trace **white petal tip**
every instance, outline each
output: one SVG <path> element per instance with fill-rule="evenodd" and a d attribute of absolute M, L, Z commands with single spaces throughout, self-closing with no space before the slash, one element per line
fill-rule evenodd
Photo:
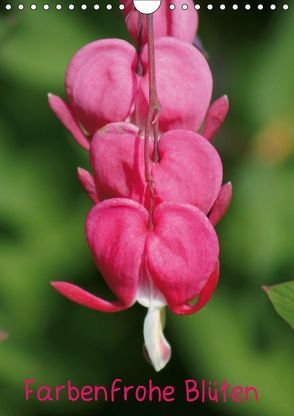
<path fill-rule="evenodd" d="M 163 333 L 161 312 L 162 314 L 163 308 L 161 307 L 151 307 L 149 309 L 144 322 L 144 334 L 145 346 L 148 357 L 150 361 L 156 372 L 160 371 L 166 366 L 169 361 L 171 357 L 171 348 L 169 344 L 165 338 Z"/>

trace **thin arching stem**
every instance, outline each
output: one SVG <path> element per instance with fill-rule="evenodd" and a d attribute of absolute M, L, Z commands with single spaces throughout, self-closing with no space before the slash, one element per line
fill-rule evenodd
<path fill-rule="evenodd" d="M 143 66 L 141 58 L 141 54 L 143 46 L 142 43 L 143 22 L 143 18 L 144 18 L 143 14 L 139 13 L 138 19 L 137 38 L 137 58 L 136 73 L 140 78 L 143 74 Z M 140 118 L 138 105 L 135 105 L 135 121 L 136 125 L 140 125 Z"/>
<path fill-rule="evenodd" d="M 148 45 L 148 55 L 149 77 L 149 108 L 152 113 L 152 122 L 154 133 L 154 154 L 153 159 L 156 164 L 159 158 L 158 151 L 158 125 L 160 108 L 160 104 L 157 93 L 156 81 L 155 62 L 154 34 L 153 23 L 153 14 L 149 14 L 151 15 L 147 15 L 147 23 Z"/>
<path fill-rule="evenodd" d="M 159 159 L 158 150 L 158 121 L 160 108 L 160 104 L 158 99 L 156 86 L 155 67 L 154 31 L 153 28 L 153 15 L 151 14 L 146 16 L 147 20 L 148 48 L 149 85 L 149 102 L 147 119 L 145 131 L 145 148 L 144 152 L 145 164 L 145 178 L 147 185 L 147 190 L 149 194 L 150 201 L 149 206 L 149 229 L 153 229 L 153 217 L 152 219 L 154 204 L 154 185 L 151 170 L 151 163 L 157 163 Z M 154 145 L 153 160 L 150 159 L 149 142 L 151 133 L 153 133 Z"/>
<path fill-rule="evenodd" d="M 141 59 L 142 45 L 142 41 L 143 21 L 143 16 L 140 12 L 139 14 L 138 21 L 137 40 L 137 54 L 138 58 L 136 72 L 139 76 L 142 76 L 143 72 L 143 67 Z"/>

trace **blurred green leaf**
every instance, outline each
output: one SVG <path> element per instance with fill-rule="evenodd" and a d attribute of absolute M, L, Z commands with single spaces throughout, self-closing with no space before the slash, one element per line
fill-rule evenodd
<path fill-rule="evenodd" d="M 294 387 L 294 382 L 292 374 L 289 370 L 292 354 L 292 349 L 289 331 L 279 331 L 268 341 L 264 333 L 260 334 L 264 339 L 265 346 L 259 348 L 252 337 L 258 317 L 262 315 L 262 292 L 257 298 L 251 290 L 242 296 L 239 292 L 237 299 L 219 290 L 211 302 L 200 312 L 194 315 L 186 317 L 172 317 L 172 323 L 177 335 L 177 353 L 180 354 L 190 374 L 197 379 L 204 378 L 211 380 L 217 380 L 220 384 L 224 378 L 231 386 L 238 385 L 256 387 L 259 393 L 259 402 L 251 401 L 243 402 L 238 409 L 238 415 L 250 416 L 257 416 L 261 414 L 274 416 L 278 414 L 285 416 L 292 416 L 293 409 L 291 400 L 281 400 L 281 397 L 291 398 Z M 231 402 L 219 405 L 226 415 L 229 410 L 232 415 L 236 414 L 236 404 Z M 261 331 L 256 327 L 257 335 Z"/>
<path fill-rule="evenodd" d="M 1 330 L 0 331 L 0 342 L 5 341 L 3 340 L 7 339 L 8 335 L 7 333 Z"/>
<path fill-rule="evenodd" d="M 256 126 L 260 126 L 282 115 L 289 117 L 293 117 L 294 112 L 293 101 L 294 79 L 293 75 L 294 57 L 293 39 L 294 33 L 294 9 L 288 11 L 286 16 L 281 14 L 273 17 L 272 22 L 265 28 L 264 37 L 261 37 L 259 43 L 255 43 L 254 47 L 244 51 L 241 56 L 237 68 L 239 76 L 235 78 L 236 88 L 240 92 L 236 97 L 244 113 L 246 113 L 248 118 L 252 120 Z"/>
<path fill-rule="evenodd" d="M 63 82 L 64 73 L 71 57 L 78 49 L 91 40 L 95 40 L 95 35 L 88 24 L 78 15 L 72 13 L 69 19 L 67 13 L 58 13 L 54 10 L 45 12 L 31 12 L 28 10 L 24 16 L 17 15 L 14 29 L 6 40 L 0 44 L 0 54 L 1 68 L 6 74 L 15 79 L 17 83 L 21 82 L 37 88 L 46 85 L 48 91 L 61 86 Z M 96 31 L 96 38 L 103 37 L 103 33 Z"/>
<path fill-rule="evenodd" d="M 273 304 L 278 314 L 294 329 L 294 281 L 284 283 L 280 284 L 269 287 L 263 287 L 269 298 Z"/>
<path fill-rule="evenodd" d="M 265 278 L 273 279 L 274 275 L 282 273 L 282 268 L 290 268 L 293 264 L 293 246 L 294 224 L 292 220 L 292 209 L 294 201 L 293 183 L 294 179 L 294 172 L 290 165 L 270 166 L 265 164 L 248 161 L 241 162 L 233 173 L 232 181 L 234 192 L 231 206 L 227 215 L 220 224 L 221 252 L 228 267 L 240 276 L 240 281 L 249 280 L 253 283 L 257 282 L 266 283 Z"/>
<path fill-rule="evenodd" d="M 234 184 L 234 197 L 230 210 L 218 227 L 221 249 L 221 282 L 215 298 L 201 313 L 190 317 L 172 317 L 167 320 L 167 335 L 173 347 L 173 359 L 163 373 L 155 374 L 141 356 L 143 308 L 135 307 L 121 314 L 109 315 L 96 313 L 68 302 L 53 291 L 49 284 L 50 279 L 66 279 L 106 297 L 111 296 L 105 287 L 91 258 L 84 236 L 84 219 L 91 205 L 77 184 L 75 173 L 77 164 L 85 167 L 86 159 L 50 111 L 46 99 L 46 91 L 63 91 L 64 72 L 71 56 L 86 43 L 102 37 L 126 37 L 122 15 L 118 9 L 94 11 L 90 4 L 87 11 L 80 11 L 80 1 L 72 13 L 65 7 L 58 13 L 53 5 L 49 11 L 43 11 L 41 3 L 33 13 L 25 0 L 25 9 L 21 12 L 14 5 L 13 10 L 0 16 L 0 79 L 1 83 L 0 156 L 0 310 L 1 328 L 9 333 L 9 338 L 0 344 L 0 414 L 4 416 L 74 415 L 93 416 L 100 412 L 106 415 L 152 413 L 143 402 L 138 410 L 130 403 L 117 407 L 108 404 L 101 411 L 101 404 L 57 402 L 51 405 L 24 401 L 21 389 L 22 381 L 28 377 L 37 378 L 40 383 L 62 384 L 68 378 L 79 384 L 106 384 L 118 375 L 136 386 L 151 378 L 163 385 L 181 383 L 187 376 L 216 379 L 226 378 L 232 384 L 256 385 L 260 393 L 260 403 L 248 402 L 236 408 L 232 405 L 201 407 L 201 415 L 217 416 L 225 414 L 283 416 L 292 415 L 291 397 L 293 392 L 291 333 L 286 326 L 268 318 L 268 302 L 259 285 L 278 281 L 279 276 L 291 275 L 293 260 L 293 174 L 288 143 L 293 137 L 292 128 L 293 50 L 293 10 L 271 13 L 225 13 L 221 18 L 215 13 L 201 14 L 200 28 L 209 45 L 210 62 L 214 75 L 214 94 L 230 93 L 231 111 L 220 133 L 220 147 L 230 159 L 224 162 L 226 176 Z M 261 131 L 263 135 L 262 145 L 258 149 L 258 160 L 253 160 L 250 142 Z M 185 403 L 180 400 L 172 406 L 176 413 L 184 413 Z M 153 413 L 159 416 L 167 413 L 167 409 L 156 404 Z M 276 158 L 276 142 L 281 150 Z M 269 133 L 273 150 L 269 151 Z"/>

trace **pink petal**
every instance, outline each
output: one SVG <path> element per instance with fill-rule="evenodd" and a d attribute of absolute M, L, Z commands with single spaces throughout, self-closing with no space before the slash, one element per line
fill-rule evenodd
<path fill-rule="evenodd" d="M 208 108 L 211 97 L 212 89 L 212 76 L 208 65 L 202 54 L 193 46 L 185 42 L 172 38 L 166 37 L 155 41 L 156 68 L 156 76 L 158 95 L 161 106 L 161 110 L 159 118 L 159 127 L 162 132 L 174 129 L 186 129 L 195 131 L 200 127 Z M 141 124 L 145 125 L 148 108 L 148 94 L 149 90 L 148 81 L 148 66 L 147 47 L 145 46 L 142 53 L 142 61 L 145 71 L 140 84 L 138 99 L 138 111 L 141 117 Z"/>
<path fill-rule="evenodd" d="M 153 214 L 154 226 L 154 231 L 149 233 L 146 244 L 146 265 L 154 283 L 165 297 L 169 306 L 174 308 L 186 303 L 200 293 L 207 283 L 214 269 L 218 259 L 219 250 L 217 236 L 212 226 L 206 216 L 197 208 L 187 204 L 162 203 L 156 206 Z"/>
<path fill-rule="evenodd" d="M 167 36 L 171 36 L 187 42 L 191 42 L 192 43 L 195 37 L 198 26 L 198 14 L 194 7 L 194 1 L 190 0 L 184 2 L 181 0 L 174 0 L 172 3 L 176 6 L 174 10 L 171 11 L 169 8 L 170 2 L 163 0 L 166 5 L 167 12 L 168 16 L 168 23 L 169 27 L 168 31 Z M 188 6 L 188 10 L 183 10 L 182 6 L 185 2 Z"/>
<path fill-rule="evenodd" d="M 222 180 L 222 164 L 219 155 L 213 146 L 205 139 L 201 136 L 191 131 L 185 130 L 174 130 L 163 134 L 160 139 L 158 148 L 160 158 L 159 162 L 153 166 L 152 173 L 154 180 L 156 195 L 163 201 L 167 201 L 189 203 L 196 206 L 205 213 L 209 212 L 220 191 Z"/>
<path fill-rule="evenodd" d="M 211 105 L 209 109 L 206 117 L 203 135 L 208 141 L 212 140 L 216 133 L 223 123 L 227 115 L 229 108 L 229 104 L 228 97 L 225 95 L 218 99 Z"/>
<path fill-rule="evenodd" d="M 87 217 L 86 224 L 86 232 L 88 243 L 95 259 L 98 268 L 109 287 L 124 304 L 129 305 L 135 302 L 137 293 L 138 285 L 142 264 L 142 258 L 144 251 L 148 219 L 148 214 L 144 207 L 131 200 L 123 199 L 110 199 L 94 206 Z"/>
<path fill-rule="evenodd" d="M 143 267 L 140 275 L 138 283 L 137 302 L 143 306 L 147 308 L 157 308 L 161 309 L 166 306 L 166 302 L 165 298 L 162 294 L 154 284 L 152 277 L 146 268 L 147 267 Z M 145 231 L 148 232 L 148 230 Z"/>
<path fill-rule="evenodd" d="M 79 125 L 75 119 L 70 107 L 58 96 L 52 94 L 48 94 L 48 99 L 50 108 L 51 108 L 57 117 L 72 135 L 73 137 L 80 146 L 87 150 L 89 149 L 89 141 L 83 133 Z"/>
<path fill-rule="evenodd" d="M 113 125 L 108 125 L 106 132 L 98 131 L 94 137 L 91 144 L 90 153 L 91 164 L 93 169 L 96 185 L 100 199 L 116 197 L 121 197 L 130 198 L 139 202 L 143 201 L 145 190 L 144 167 L 144 140 L 137 135 L 136 132 L 120 134 L 113 122 Z"/>
<path fill-rule="evenodd" d="M 134 71 L 136 66 L 137 58 L 136 50 L 129 44 L 123 40 L 115 39 L 105 39 L 96 41 L 88 44 L 78 51 L 72 59 L 68 67 L 65 81 L 67 94 L 75 115 L 87 131 L 92 135 L 101 127 L 111 121 L 122 121 L 128 117 L 132 106 L 137 89 L 137 78 Z"/>
<path fill-rule="evenodd" d="M 204 287 L 200 293 L 195 305 L 187 304 L 176 306 L 170 305 L 173 312 L 177 314 L 192 314 L 198 311 L 206 305 L 210 299 L 216 288 L 218 282 L 219 276 L 219 262 L 218 262 L 212 274 Z"/>
<path fill-rule="evenodd" d="M 78 167 L 77 172 L 77 173 L 79 181 L 87 194 L 90 198 L 95 204 L 99 202 L 99 197 L 98 199 L 95 183 L 93 178 L 89 172 L 84 169 Z"/>
<path fill-rule="evenodd" d="M 148 355 L 148 358 L 157 372 L 164 368 L 169 361 L 171 356 L 171 348 L 165 337 L 163 333 L 163 327 L 164 325 L 163 320 L 164 308 L 157 307 L 151 306 L 148 310 L 148 312 L 145 318 L 143 331 L 146 351 Z"/>
<path fill-rule="evenodd" d="M 160 158 L 159 163 L 153 165 L 152 173 L 154 180 L 155 190 L 158 201 L 187 202 L 197 206 L 205 213 L 209 212 L 220 190 L 222 179 L 222 166 L 221 161 L 214 147 L 205 139 L 199 135 L 187 130 L 175 130 L 162 134 L 159 143 L 159 152 Z M 91 161 L 100 200 L 115 197 L 128 197 L 143 204 L 145 197 L 144 158 L 144 141 L 136 134 L 115 134 L 115 122 L 112 128 L 114 134 L 97 132 L 92 141 L 90 151 Z M 150 143 L 150 156 L 152 153 L 152 147 Z"/>
<path fill-rule="evenodd" d="M 223 185 L 217 198 L 213 206 L 209 215 L 209 219 L 213 226 L 215 226 L 225 214 L 230 204 L 232 197 L 232 186 L 231 182 L 229 182 L 224 185 Z"/>
<path fill-rule="evenodd" d="M 139 129 L 136 125 L 129 122 L 115 122 L 107 124 L 100 129 L 99 129 L 97 133 L 118 134 L 116 135 L 127 134 L 138 134 L 139 130 Z"/>
<path fill-rule="evenodd" d="M 162 0 L 160 8 L 153 14 L 154 20 L 154 33 L 155 39 L 166 36 L 171 36 L 187 42 L 192 42 L 196 34 L 198 23 L 198 14 L 194 7 L 194 4 L 192 0 L 188 0 L 185 2 L 190 9 L 184 11 L 181 6 L 184 3 L 180 0 L 174 0 L 173 3 L 176 7 L 172 12 L 169 7 L 170 3 L 166 0 Z M 138 40 L 138 31 L 139 13 L 134 8 L 133 3 L 127 0 L 121 2 L 126 6 L 124 12 L 123 12 L 126 17 L 126 21 L 127 27 L 133 39 L 137 42 Z M 146 43 L 147 41 L 146 18 L 143 16 L 142 37 L 142 44 Z"/>
<path fill-rule="evenodd" d="M 95 310 L 103 312 L 115 312 L 119 311 L 124 310 L 131 306 L 131 303 L 127 304 L 122 301 L 118 300 L 114 301 L 108 301 L 104 300 L 73 284 L 65 282 L 59 281 L 50 282 L 55 290 L 63 296 L 75 303 L 79 304 L 85 307 Z"/>
<path fill-rule="evenodd" d="M 187 204 L 161 203 L 155 207 L 153 214 L 154 227 L 152 231 L 148 230 L 148 213 L 145 208 L 132 200 L 124 199 L 110 199 L 94 206 L 88 216 L 86 223 L 86 232 L 89 245 L 99 269 L 106 282 L 119 300 L 113 302 L 109 302 L 96 297 L 72 284 L 63 282 L 54 282 L 52 286 L 63 295 L 75 302 L 94 309 L 111 312 L 127 308 L 140 298 L 141 302 L 150 308 L 161 308 L 166 300 L 170 307 L 178 313 L 191 313 L 190 306 L 185 304 L 201 292 L 198 309 L 207 301 L 213 290 L 216 280 L 211 277 L 218 259 L 218 243 L 216 234 L 208 219 L 199 209 Z M 147 280 L 144 282 L 144 277 L 148 280 L 151 290 L 149 304 L 145 297 Z"/>

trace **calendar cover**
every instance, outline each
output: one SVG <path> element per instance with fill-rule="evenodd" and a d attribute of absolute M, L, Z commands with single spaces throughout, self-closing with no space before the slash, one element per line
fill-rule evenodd
<path fill-rule="evenodd" d="M 294 87 L 294 9 L 290 1 L 237 1 L 150 0 L 50 1 L 6 0 L 0 6 L 0 416 L 115 416 L 120 415 L 293 416 L 294 240 L 293 215 Z"/>

